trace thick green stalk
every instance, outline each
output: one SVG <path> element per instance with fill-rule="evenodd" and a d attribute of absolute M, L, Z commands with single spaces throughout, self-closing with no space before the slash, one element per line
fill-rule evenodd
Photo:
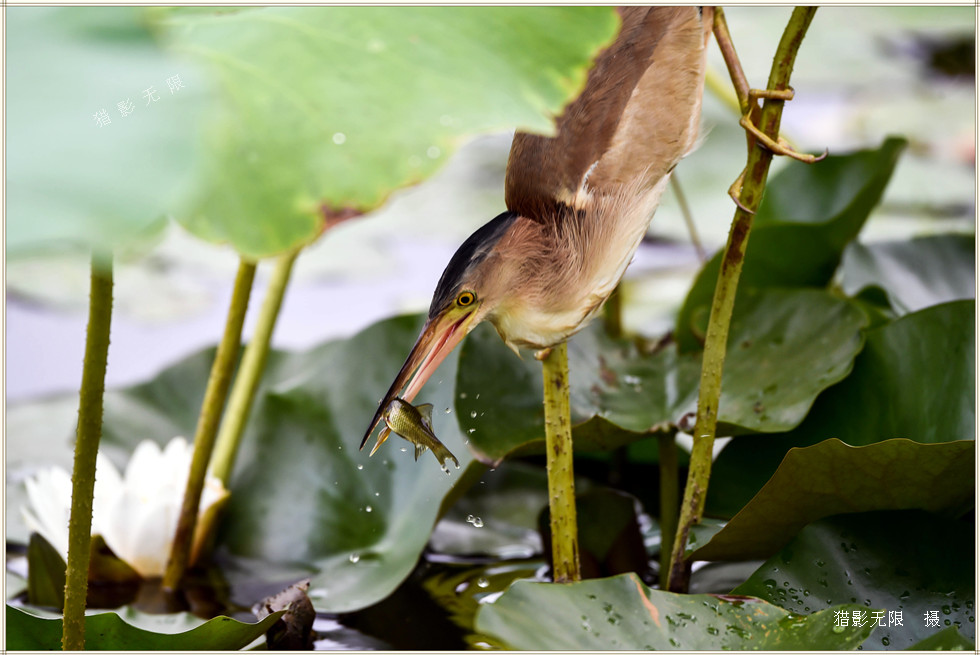
<path fill-rule="evenodd" d="M 658 435 L 658 453 L 660 480 L 660 511 L 661 545 L 660 556 L 661 588 L 664 589 L 670 565 L 670 561 L 678 519 L 678 459 L 676 439 L 676 429 L 667 434 Z"/>
<path fill-rule="evenodd" d="M 739 199 L 742 206 L 736 210 L 714 293 L 705 343 L 699 392 L 698 408 L 689 471 L 668 574 L 667 588 L 677 592 L 687 588 L 684 554 L 690 528 L 701 520 L 709 481 L 728 332 L 738 282 L 754 213 L 761 200 L 773 153 L 764 147 L 750 148 L 745 175 Z M 798 49 L 815 12 L 816 7 L 796 7 L 793 12 L 775 55 L 768 83 L 768 90 L 786 90 Z M 765 98 L 757 127 L 775 140 L 778 134 L 784 100 Z"/>
<path fill-rule="evenodd" d="M 81 386 L 72 480 L 72 496 L 69 526 L 69 543 L 66 578 L 62 646 L 64 650 L 83 650 L 85 643 L 85 630 L 84 617 L 87 593 L 91 540 L 91 527 L 97 453 L 102 432 L 103 402 L 112 310 L 113 281 L 111 256 L 93 254 L 91 265 L 89 314 Z"/>
<path fill-rule="evenodd" d="M 195 433 L 193 456 L 180 514 L 163 583 L 164 590 L 173 591 L 178 587 L 188 564 L 198 517 L 198 511 L 207 470 L 214 447 L 218 427 L 239 353 L 242 328 L 247 310 L 256 268 L 256 263 L 242 259 L 237 273 L 223 336 L 215 355 Z"/>
<path fill-rule="evenodd" d="M 567 343 L 553 347 L 542 359 L 543 369 L 547 468 L 554 579 L 558 583 L 580 581 L 577 525 L 574 484 L 573 453 L 571 429 Z"/>
<path fill-rule="evenodd" d="M 219 430 L 212 463 L 212 473 L 227 487 L 237 451 L 266 362 L 272 335 L 292 269 L 299 249 L 280 257 L 273 272 L 252 338 L 245 351 L 230 396 L 227 409 Z"/>

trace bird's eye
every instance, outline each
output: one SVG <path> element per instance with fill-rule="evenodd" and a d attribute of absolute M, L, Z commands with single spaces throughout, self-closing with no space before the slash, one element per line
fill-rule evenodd
<path fill-rule="evenodd" d="M 457 304 L 461 307 L 466 307 L 472 304 L 475 300 L 475 296 L 472 292 L 464 291 L 458 295 L 456 300 Z"/>

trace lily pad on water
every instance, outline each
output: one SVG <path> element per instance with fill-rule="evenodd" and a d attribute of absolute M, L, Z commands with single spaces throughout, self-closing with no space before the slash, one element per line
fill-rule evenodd
<path fill-rule="evenodd" d="M 234 588 L 237 582 L 262 583 L 266 595 L 302 578 L 313 577 L 309 594 L 318 611 L 347 612 L 372 604 L 388 595 L 412 570 L 432 531 L 442 500 L 471 460 L 453 415 L 444 413 L 450 406 L 457 355 L 448 357 L 418 400 L 435 403 L 435 433 L 460 460 L 461 469 L 447 476 L 428 452 L 416 462 L 409 444 L 394 435 L 373 458 L 357 448 L 378 403 L 414 342 L 422 323 L 423 316 L 405 316 L 381 322 L 346 340 L 333 341 L 303 352 L 273 351 L 230 483 L 231 495 L 218 537 L 219 553 L 234 560 L 225 570 Z M 179 362 L 148 383 L 107 393 L 103 444 L 116 462 L 121 464 L 140 440 L 151 439 L 164 443 L 177 434 L 192 435 L 214 351 L 210 349 Z M 72 423 L 38 421 L 30 430 L 56 444 L 72 431 Z M 32 437 L 27 434 L 9 434 L 8 449 Z M 236 597 L 248 606 L 260 597 Z M 68 415 L 52 412 L 54 418 L 64 421 Z"/>
<path fill-rule="evenodd" d="M 714 462 L 706 509 L 713 515 L 731 517 L 761 489 L 791 448 L 809 446 L 833 437 L 856 447 L 898 437 L 922 443 L 936 443 L 975 438 L 975 373 L 974 300 L 952 302 L 927 308 L 866 332 L 866 345 L 854 363 L 853 372 L 843 381 L 827 390 L 817 399 L 811 412 L 800 426 L 788 433 L 763 437 L 749 436 L 734 440 L 727 445 Z"/>
<path fill-rule="evenodd" d="M 854 239 L 883 193 L 906 142 L 898 138 L 889 138 L 879 148 L 843 155 L 834 155 L 814 164 L 792 162 L 768 184 L 747 245 L 743 270 L 739 282 L 739 298 L 747 289 L 765 287 L 824 287 L 832 278 L 847 243 Z M 678 315 L 675 336 L 682 352 L 696 350 L 701 346 L 722 256 L 720 250 L 701 270 Z"/>
<path fill-rule="evenodd" d="M 315 239 L 325 224 L 378 207 L 393 190 L 415 183 L 432 174 L 468 135 L 519 128 L 545 133 L 553 131 L 552 119 L 584 86 L 590 61 L 617 33 L 619 20 L 610 7 L 263 7 L 223 13 L 168 11 L 159 17 L 176 51 L 191 55 L 214 72 L 224 93 L 223 113 L 209 130 L 210 162 L 198 210 L 179 218 L 193 233 L 210 240 L 229 241 L 242 253 L 252 257 L 269 256 Z"/>
<path fill-rule="evenodd" d="M 708 543 L 694 552 L 693 559 L 749 559 L 767 557 L 781 548 L 808 523 L 833 514 L 887 509 L 921 509 L 958 515 L 971 506 L 975 492 L 974 467 L 975 441 L 961 441 L 939 444 L 921 444 L 905 439 L 892 439 L 862 447 L 850 446 L 836 439 L 829 439 L 813 446 L 791 449 L 767 484 Z"/>
<path fill-rule="evenodd" d="M 880 286 L 887 294 L 892 308 L 902 315 L 937 304 L 975 297 L 975 240 L 972 235 L 944 234 L 903 241 L 864 244 L 852 242 L 845 251 L 841 267 L 841 285 L 846 294 L 852 295 L 869 286 Z"/>
<path fill-rule="evenodd" d="M 277 612 L 256 623 L 243 623 L 226 616 L 217 617 L 205 622 L 187 613 L 164 615 L 149 615 L 127 608 L 120 614 L 113 612 L 90 614 L 85 617 L 86 650 L 239 650 L 264 634 L 283 612 Z M 61 650 L 62 618 L 45 618 L 7 604 L 6 613 L 6 647 L 11 650 Z"/>
<path fill-rule="evenodd" d="M 849 611 L 868 608 L 856 605 L 843 605 L 808 616 L 795 615 L 764 601 L 747 597 L 675 594 L 649 588 L 633 573 L 610 578 L 560 585 L 517 581 L 496 602 L 481 607 L 476 618 L 476 629 L 509 649 L 538 650 L 729 650 L 757 649 L 772 650 L 837 650 L 854 648 L 866 639 L 872 627 L 835 627 L 835 610 Z M 538 611 L 547 606 L 548 612 Z"/>
<path fill-rule="evenodd" d="M 789 429 L 803 420 L 818 393 L 847 375 L 863 342 L 861 331 L 867 319 L 855 305 L 821 290 L 770 290 L 745 290 L 733 316 L 719 415 L 721 434 Z M 696 409 L 700 353 L 680 354 L 673 343 L 649 355 L 641 353 L 631 341 L 609 338 L 597 323 L 576 335 L 569 344 L 572 421 L 576 450 L 608 449 L 673 429 L 683 416 Z M 479 459 L 491 463 L 510 455 L 542 452 L 544 436 L 541 365 L 532 358 L 516 359 L 489 327 L 473 331 L 462 348 L 457 386 L 456 407 L 461 425 Z"/>
<path fill-rule="evenodd" d="M 796 538 L 770 559 L 731 593 L 756 596 L 791 611 L 810 613 L 831 605 L 850 602 L 888 610 L 874 618 L 875 630 L 863 644 L 865 650 L 906 648 L 953 625 L 963 638 L 973 639 L 975 635 L 975 561 L 973 549 L 973 526 L 970 522 L 945 518 L 921 511 L 884 511 L 832 516 L 805 527 Z M 924 618 L 931 610 L 938 613 L 937 626 L 927 626 Z"/>
<path fill-rule="evenodd" d="M 195 65 L 162 50 L 144 21 L 144 9 L 135 7 L 18 7 L 7 12 L 7 53 L 18 64 L 9 68 L 6 78 L 6 119 L 13 128 L 6 135 L 6 251 L 8 256 L 69 247 L 111 249 L 143 238 L 147 232 L 162 227 L 164 214 L 178 209 L 181 198 L 186 196 L 199 158 L 200 122 L 207 98 L 207 87 Z"/>

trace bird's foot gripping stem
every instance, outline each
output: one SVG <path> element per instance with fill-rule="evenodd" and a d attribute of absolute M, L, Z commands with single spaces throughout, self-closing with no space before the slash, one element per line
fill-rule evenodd
<path fill-rule="evenodd" d="M 724 13 L 720 8 L 715 8 L 713 31 L 730 73 L 743 114 L 739 121 L 740 126 L 747 131 L 748 148 L 759 146 L 767 149 L 776 155 L 787 156 L 805 163 L 813 163 L 821 160 L 827 156 L 827 151 L 820 155 L 800 153 L 793 149 L 785 139 L 778 135 L 775 139 L 766 134 L 757 124 L 762 112 L 758 100 L 788 101 L 793 99 L 795 94 L 792 88 L 782 89 L 756 89 L 750 88 L 733 45 Z M 740 199 L 741 191 L 747 169 L 743 169 L 739 176 L 729 188 L 728 193 L 738 207 L 749 214 L 754 214 L 754 211 L 744 206 Z"/>
<path fill-rule="evenodd" d="M 814 163 L 823 159 L 829 154 L 827 150 L 819 155 L 798 152 L 792 148 L 788 142 L 780 136 L 774 139 L 765 133 L 753 122 L 758 119 L 760 111 L 757 101 L 761 99 L 769 99 L 783 101 L 793 100 L 794 92 L 792 88 L 783 90 L 749 89 L 748 93 L 750 108 L 748 112 L 740 118 L 739 125 L 746 131 L 750 147 L 757 146 L 766 148 L 775 155 L 787 156 L 804 163 Z M 728 189 L 728 194 L 739 208 L 753 215 L 754 211 L 744 206 L 740 200 L 741 191 L 747 169 L 743 169 L 739 176 Z"/>

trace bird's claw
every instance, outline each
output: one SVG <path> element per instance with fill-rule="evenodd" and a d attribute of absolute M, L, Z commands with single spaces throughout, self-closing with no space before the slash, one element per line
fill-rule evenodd
<path fill-rule="evenodd" d="M 815 163 L 825 158 L 828 154 L 828 149 L 819 155 L 815 155 L 797 152 L 780 136 L 774 139 L 763 132 L 753 121 L 759 114 L 759 107 L 755 102 L 760 99 L 766 99 L 782 101 L 788 101 L 794 99 L 795 93 L 792 88 L 784 89 L 754 89 L 750 88 L 747 95 L 751 101 L 750 108 L 747 113 L 740 118 L 739 125 L 748 133 L 750 146 L 757 145 L 767 149 L 776 155 L 783 155 L 804 163 Z M 750 215 L 756 213 L 741 202 L 740 196 L 747 169 L 743 169 L 736 180 L 728 189 L 728 194 L 739 208 Z"/>
<path fill-rule="evenodd" d="M 766 148 L 777 155 L 784 155 L 805 163 L 813 163 L 821 160 L 827 156 L 828 150 L 819 156 L 805 153 L 800 153 L 792 149 L 789 145 L 782 137 L 778 137 L 778 140 L 774 140 L 763 132 L 750 120 L 748 116 L 744 116 L 739 120 L 739 124 L 756 139 L 756 143 Z"/>
<path fill-rule="evenodd" d="M 728 189 L 728 194 L 732 199 L 739 209 L 751 215 L 756 213 L 754 210 L 750 209 L 743 204 L 740 199 L 742 187 L 747 169 L 743 169 L 737 178 Z"/>

